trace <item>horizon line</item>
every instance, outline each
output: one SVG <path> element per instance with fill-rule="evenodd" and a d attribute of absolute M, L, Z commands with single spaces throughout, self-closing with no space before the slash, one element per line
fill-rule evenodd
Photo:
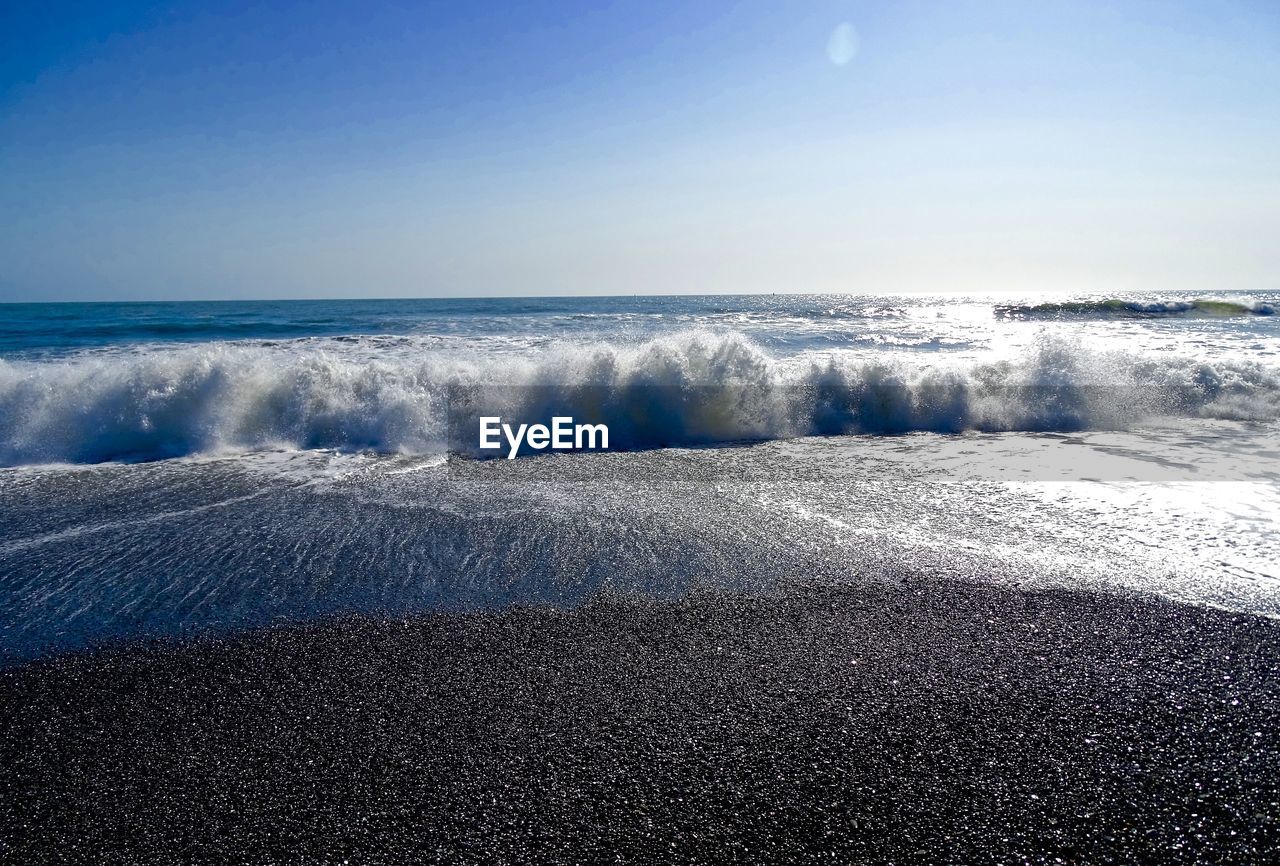
<path fill-rule="evenodd" d="M 581 293 L 558 294 L 468 295 L 402 295 L 362 297 L 274 297 L 216 298 L 161 298 L 76 300 L 72 299 L 37 300 L 16 300 L 0 299 L 0 306 L 73 304 L 88 305 L 252 303 L 327 302 L 442 301 L 529 300 L 602 300 L 624 298 L 750 297 L 799 296 L 855 297 L 860 296 L 885 297 L 953 295 L 957 296 L 1024 295 L 1042 293 L 1046 295 L 1094 295 L 1111 293 L 1109 297 L 1119 298 L 1125 295 L 1193 295 L 1197 293 L 1253 293 L 1280 292 L 1280 286 L 1271 287 L 1181 289 L 1051 289 L 928 290 L 924 289 L 881 292 L 873 290 L 855 290 L 838 292 L 822 291 L 739 292 L 725 291 L 624 293 L 593 294 Z"/>

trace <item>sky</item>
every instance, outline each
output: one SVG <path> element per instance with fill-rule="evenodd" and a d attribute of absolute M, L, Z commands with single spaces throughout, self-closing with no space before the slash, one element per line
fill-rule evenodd
<path fill-rule="evenodd" d="M 1204 291 L 1280 287 L 1280 2 L 1219 2 L 925 2 L 620 0 L 616 2 L 186 3 L 7 1 L 0 12 L 0 301 L 741 292 Z"/>

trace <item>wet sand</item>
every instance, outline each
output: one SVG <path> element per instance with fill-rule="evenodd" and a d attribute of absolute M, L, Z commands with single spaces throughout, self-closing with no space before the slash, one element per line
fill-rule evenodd
<path fill-rule="evenodd" d="M 211 639 L 126 646 L 0 669 L 0 862 L 13 863 L 557 861 L 566 862 L 1265 862 L 1280 857 L 1280 622 L 1136 597 L 1012 589 L 910 578 L 886 586 L 797 586 L 769 595 L 696 594 L 678 601 L 612 597 L 568 612 L 539 608 L 390 620 L 340 619 Z"/>

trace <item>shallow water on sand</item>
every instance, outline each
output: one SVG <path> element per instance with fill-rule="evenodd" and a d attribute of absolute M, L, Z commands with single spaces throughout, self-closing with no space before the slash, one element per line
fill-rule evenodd
<path fill-rule="evenodd" d="M 694 588 L 767 589 L 795 582 L 882 581 L 914 573 L 1018 585 L 1130 590 L 1269 615 L 1280 615 L 1279 481 L 1262 466 L 1227 481 L 1199 481 L 1174 460 L 1169 431 L 1102 435 L 1002 434 L 824 437 L 734 447 L 568 455 L 486 461 L 310 452 L 0 471 L 0 632 L 9 659 L 97 644 L 108 639 L 237 629 L 342 612 L 394 613 L 502 607 L 519 603 L 574 604 L 602 590 L 672 596 Z M 1103 459 L 1108 480 L 1081 481 L 1077 467 Z M 1183 457 L 1195 465 L 1195 442 L 1187 441 Z"/>

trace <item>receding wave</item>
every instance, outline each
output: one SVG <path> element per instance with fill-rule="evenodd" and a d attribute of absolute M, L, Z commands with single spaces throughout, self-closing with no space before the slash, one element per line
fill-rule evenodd
<path fill-rule="evenodd" d="M 0 465 L 159 459 L 210 452 L 304 447 L 417 454 L 443 452 L 456 442 L 458 426 L 482 411 L 524 422 L 546 421 L 556 414 L 610 426 L 610 447 L 632 449 L 783 438 L 811 434 L 1116 429 L 1157 414 L 1274 421 L 1280 414 L 1280 370 L 1254 363 L 1090 353 L 1071 343 L 1047 339 L 1022 357 L 998 362 L 962 365 L 924 362 L 918 357 L 869 361 L 846 358 L 777 360 L 741 334 L 692 331 L 637 344 L 561 345 L 520 357 L 434 352 L 362 359 L 312 346 L 277 347 L 212 344 L 107 357 L 87 356 L 59 361 L 0 363 Z"/>
<path fill-rule="evenodd" d="M 1212 318 L 1247 316 L 1269 316 L 1275 313 L 1274 307 L 1269 303 L 1211 299 L 1144 301 L 1117 299 L 1108 299 L 1097 301 L 1075 301 L 1044 303 L 1032 305 L 996 305 L 996 316 L 1008 318 L 1155 318 L 1161 317 Z"/>

